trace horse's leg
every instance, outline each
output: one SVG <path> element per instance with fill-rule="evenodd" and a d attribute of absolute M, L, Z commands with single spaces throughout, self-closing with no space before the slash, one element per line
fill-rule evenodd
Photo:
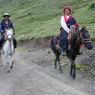
<path fill-rule="evenodd" d="M 10 68 L 12 69 L 15 61 L 14 55 L 13 53 L 12 60 L 12 64 Z"/>
<path fill-rule="evenodd" d="M 10 67 L 12 70 L 15 60 L 14 53 L 15 51 L 14 46 L 12 41 L 11 44 L 13 46 L 10 47 L 11 51 L 11 57 L 10 55 L 11 59 L 11 63 Z"/>
<path fill-rule="evenodd" d="M 74 69 L 73 70 L 73 78 L 76 78 L 76 66 L 74 61 L 73 66 Z"/>
<path fill-rule="evenodd" d="M 59 70 L 62 71 L 61 67 L 60 58 L 58 54 L 58 58 Z"/>
<path fill-rule="evenodd" d="M 7 73 L 9 73 L 10 72 L 9 65 L 8 55 L 6 53 L 5 55 L 6 61 L 6 65 Z"/>
<path fill-rule="evenodd" d="M 73 65 L 71 61 L 70 73 L 71 77 L 72 75 Z"/>
<path fill-rule="evenodd" d="M 57 58 L 58 60 L 57 55 L 55 59 L 55 65 L 54 63 L 55 66 L 55 70 L 57 67 Z"/>
<path fill-rule="evenodd" d="M 6 65 L 9 65 L 8 56 L 5 52 L 5 57 Z"/>
<path fill-rule="evenodd" d="M 70 74 L 74 79 L 76 76 L 76 66 L 74 60 L 71 60 L 71 66 L 70 70 Z"/>
<path fill-rule="evenodd" d="M 7 73 L 11 72 L 10 71 L 10 65 L 9 62 L 10 64 L 9 60 L 9 56 L 7 50 L 6 53 L 4 49 L 5 60 Z"/>
<path fill-rule="evenodd" d="M 10 67 L 12 70 L 14 63 L 14 61 L 12 61 L 12 65 Z"/>

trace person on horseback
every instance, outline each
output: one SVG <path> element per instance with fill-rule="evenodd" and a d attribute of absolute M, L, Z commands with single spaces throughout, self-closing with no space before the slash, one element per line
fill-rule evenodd
<path fill-rule="evenodd" d="M 13 29 L 13 33 L 15 36 L 15 31 L 12 21 L 10 19 L 11 15 L 8 13 L 4 13 L 3 16 L 4 19 L 1 21 L 1 25 L 2 33 L 4 34 L 6 29 L 11 28 Z M 14 48 L 18 47 L 17 46 L 17 42 L 15 38 L 14 39 L 13 44 L 14 42 Z"/>
<path fill-rule="evenodd" d="M 70 28 L 72 25 L 75 26 L 76 30 L 77 28 L 78 30 L 79 26 L 76 21 L 74 17 L 71 15 L 72 11 L 70 7 L 71 6 L 66 6 L 63 10 L 63 16 L 61 18 L 61 22 L 60 20 L 61 26 L 63 29 L 63 30 L 60 34 L 60 46 L 62 49 L 62 55 L 64 52 L 68 47 L 68 39 L 69 37 L 68 36 L 71 30 Z"/>

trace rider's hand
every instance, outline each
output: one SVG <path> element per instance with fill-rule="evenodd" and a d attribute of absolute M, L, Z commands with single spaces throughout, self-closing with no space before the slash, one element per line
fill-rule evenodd
<path fill-rule="evenodd" d="M 69 33 L 72 31 L 70 28 Z"/>

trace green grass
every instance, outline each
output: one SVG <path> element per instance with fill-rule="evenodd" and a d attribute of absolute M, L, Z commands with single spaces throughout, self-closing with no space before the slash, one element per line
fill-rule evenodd
<path fill-rule="evenodd" d="M 10 12 L 12 15 L 11 19 L 13 20 L 16 30 L 16 38 L 19 40 L 29 39 L 36 38 L 45 37 L 54 35 L 58 35 L 59 34 L 60 22 L 60 18 L 62 14 L 62 10 L 63 6 L 68 5 L 72 6 L 73 11 L 73 15 L 74 15 L 77 21 L 80 25 L 81 27 L 85 25 L 90 32 L 92 38 L 94 39 L 95 33 L 95 0 L 1 0 L 0 3 L 0 14 L 4 13 L 5 12 Z M 2 18 L 2 14 L 1 16 L 0 18 Z"/>

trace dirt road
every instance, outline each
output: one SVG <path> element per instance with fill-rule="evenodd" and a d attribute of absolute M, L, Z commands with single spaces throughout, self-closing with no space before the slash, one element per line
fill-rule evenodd
<path fill-rule="evenodd" d="M 54 69 L 53 63 L 54 61 L 54 55 L 51 53 L 48 52 L 51 50 L 45 49 L 26 49 L 18 48 L 15 55 L 16 59 L 16 62 L 15 62 L 13 70 L 9 73 L 6 73 L 6 69 L 4 67 L 0 67 L 0 95 L 94 95 L 95 93 L 95 79 L 94 75 L 92 78 L 90 75 L 86 75 L 88 74 L 88 70 L 82 71 L 84 70 L 77 70 L 77 77 L 75 80 L 70 77 L 69 74 L 70 63 L 68 59 L 66 57 L 62 58 L 65 59 L 61 62 L 63 62 L 63 73 L 61 74 L 58 69 Z"/>

